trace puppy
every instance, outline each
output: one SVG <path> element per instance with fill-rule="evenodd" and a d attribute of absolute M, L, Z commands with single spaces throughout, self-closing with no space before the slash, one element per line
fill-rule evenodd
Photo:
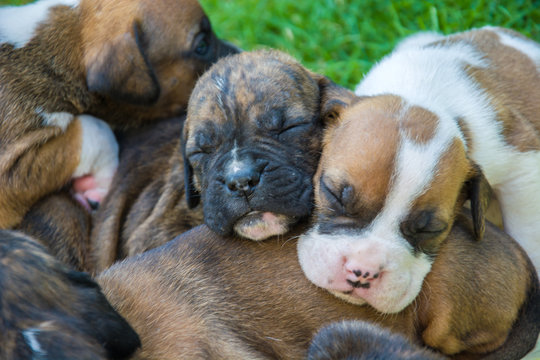
<path fill-rule="evenodd" d="M 129 321 L 141 338 L 142 346 L 135 359 L 304 359 L 312 336 L 324 325 L 345 319 L 369 321 L 404 336 L 410 341 L 428 346 L 456 359 L 519 359 L 533 347 L 540 330 L 540 296 L 536 272 L 526 255 L 516 243 L 499 229 L 488 223 L 483 242 L 472 241 L 470 217 L 460 216 L 446 239 L 418 297 L 413 304 L 390 316 L 381 313 L 369 306 L 357 306 L 340 300 L 309 282 L 303 274 L 297 260 L 295 238 L 306 229 L 296 226 L 289 239 L 270 239 L 261 243 L 238 237 L 222 237 L 202 225 L 162 246 L 117 263 L 99 275 L 97 280 L 111 304 Z M 496 281 L 501 275 L 502 268 L 505 281 Z"/>
<path fill-rule="evenodd" d="M 400 335 L 392 333 L 376 325 L 363 321 L 340 321 L 326 326 L 317 333 L 310 345 L 308 351 L 307 360 L 333 360 L 337 359 L 364 360 L 384 359 L 389 360 L 441 360 L 445 358 L 428 350 L 417 347 L 412 344 Z"/>
<path fill-rule="evenodd" d="M 153 120 L 182 113 L 185 109 L 189 95 L 198 76 L 218 58 L 238 50 L 216 38 L 200 5 L 194 0 L 114 0 L 58 1 L 43 0 L 27 7 L 16 8 L 10 7 L 0 10 L 0 21 L 15 16 L 22 27 L 0 27 L 0 66 L 0 117 L 2 121 L 0 128 L 0 180 L 2 184 L 0 195 L 0 228 L 14 227 L 31 205 L 44 195 L 60 188 L 72 178 L 80 176 L 77 166 L 88 160 L 103 144 L 104 137 L 86 131 L 85 126 L 73 124 L 75 115 L 86 113 L 102 119 L 117 128 L 139 126 Z M 90 200 L 101 200 L 108 189 L 113 173 L 110 167 L 91 169 L 78 190 Z M 92 142 L 89 149 L 85 142 Z"/>
<path fill-rule="evenodd" d="M 189 209 L 184 194 L 184 178 L 183 161 L 180 152 L 180 137 L 184 116 L 157 122 L 143 128 L 126 132 L 118 139 L 122 150 L 118 171 L 113 180 L 110 192 L 93 216 L 89 256 L 85 262 L 85 269 L 98 274 L 116 261 L 161 245 L 193 227 L 202 223 L 202 211 L 200 207 Z M 71 227 L 60 219 L 51 219 L 49 214 L 46 223 L 61 223 L 62 232 L 66 232 Z M 37 214 L 49 213 L 43 208 L 35 210 Z M 27 229 L 34 228 L 29 221 Z M 60 243 L 66 239 L 59 236 Z"/>
<path fill-rule="evenodd" d="M 0 317 L 0 359 L 126 359 L 141 345 L 137 335 L 129 325 L 110 305 L 101 292 L 99 287 L 87 274 L 69 270 L 30 237 L 14 231 L 0 230 L 0 306 L 2 310 Z"/>
<path fill-rule="evenodd" d="M 186 195 L 190 208 L 202 202 L 205 223 L 213 230 L 222 235 L 227 235 L 233 231 L 242 236 L 254 240 L 262 240 L 272 236 L 286 233 L 291 225 L 307 217 L 312 209 L 312 178 L 318 161 L 322 132 L 326 121 L 336 107 L 342 106 L 352 94 L 320 75 L 313 74 L 288 55 L 277 51 L 257 51 L 243 53 L 219 61 L 198 81 L 190 98 L 187 117 L 183 132 L 184 162 Z"/>
<path fill-rule="evenodd" d="M 442 243 L 451 230 L 456 213 L 469 198 L 473 218 L 475 239 L 480 239 L 484 232 L 484 216 L 492 186 L 502 209 L 505 230 L 518 240 L 536 265 L 540 266 L 537 250 L 539 203 L 536 199 L 540 184 L 540 167 L 531 164 L 540 162 L 540 155 L 533 145 L 538 140 L 535 128 L 540 107 L 530 94 L 540 94 L 539 74 L 532 57 L 537 44 L 505 30 L 486 28 L 447 37 L 423 35 L 407 40 L 370 72 L 355 91 L 363 97 L 339 114 L 339 124 L 325 134 L 323 154 L 315 180 L 317 210 L 313 227 L 299 242 L 299 258 L 306 276 L 314 283 L 349 301 L 359 304 L 368 303 L 385 313 L 399 312 L 415 299 Z"/>

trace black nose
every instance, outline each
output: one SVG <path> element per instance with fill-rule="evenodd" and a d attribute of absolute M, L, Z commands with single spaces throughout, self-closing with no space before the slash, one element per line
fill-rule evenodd
<path fill-rule="evenodd" d="M 250 194 L 259 182 L 260 178 L 260 172 L 252 166 L 247 166 L 242 168 L 235 171 L 231 172 L 226 176 L 225 181 L 228 188 L 231 192 L 241 192 L 246 194 Z"/>

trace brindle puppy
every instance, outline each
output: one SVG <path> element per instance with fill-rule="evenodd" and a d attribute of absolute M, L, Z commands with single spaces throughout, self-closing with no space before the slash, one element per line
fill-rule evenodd
<path fill-rule="evenodd" d="M 291 57 L 277 51 L 256 51 L 225 58 L 214 65 L 196 84 L 188 105 L 188 114 L 183 134 L 187 200 L 192 207 L 202 200 L 205 223 L 213 230 L 224 236 L 234 231 L 244 237 L 255 240 L 260 240 L 287 232 L 290 225 L 308 216 L 312 208 L 312 178 L 318 162 L 323 129 L 334 108 L 345 104 L 353 96 L 348 90 L 339 87 L 324 77 L 310 72 Z"/>
<path fill-rule="evenodd" d="M 123 359 L 129 357 L 140 345 L 139 338 L 130 326 L 110 305 L 95 282 L 86 274 L 70 270 L 53 257 L 31 238 L 14 231 L 0 230 L 0 359 L 53 359 L 57 360 L 78 359 Z"/>

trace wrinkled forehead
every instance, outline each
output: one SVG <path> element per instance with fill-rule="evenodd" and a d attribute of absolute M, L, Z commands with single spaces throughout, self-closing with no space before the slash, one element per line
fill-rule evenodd
<path fill-rule="evenodd" d="M 188 107 L 188 117 L 186 125 L 190 131 L 196 124 L 211 118 L 214 123 L 221 123 L 234 120 L 254 121 L 256 116 L 262 113 L 269 114 L 276 112 L 275 116 L 286 116 L 289 112 L 312 113 L 317 111 L 319 95 L 317 83 L 303 67 L 293 59 L 281 53 L 265 52 L 248 52 L 229 57 L 221 60 L 208 70 L 198 81 L 190 99 Z"/>

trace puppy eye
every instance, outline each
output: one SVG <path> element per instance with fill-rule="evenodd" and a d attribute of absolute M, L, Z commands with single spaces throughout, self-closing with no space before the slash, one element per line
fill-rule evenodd
<path fill-rule="evenodd" d="M 349 185 L 345 186 L 338 190 L 331 185 L 329 183 L 322 175 L 320 181 L 320 188 L 323 193 L 325 197 L 329 202 L 331 207 L 335 210 L 338 210 L 341 214 L 353 216 L 351 209 L 349 209 L 349 206 L 353 200 L 354 194 L 353 188 Z"/>
<path fill-rule="evenodd" d="M 208 52 L 210 48 L 208 37 L 206 33 L 202 33 L 196 36 L 195 43 L 194 53 L 199 56 L 205 56 Z"/>
<path fill-rule="evenodd" d="M 400 224 L 400 229 L 403 235 L 408 239 L 418 242 L 434 238 L 439 235 L 447 229 L 448 224 L 444 221 L 436 217 L 434 211 L 421 211 Z"/>

